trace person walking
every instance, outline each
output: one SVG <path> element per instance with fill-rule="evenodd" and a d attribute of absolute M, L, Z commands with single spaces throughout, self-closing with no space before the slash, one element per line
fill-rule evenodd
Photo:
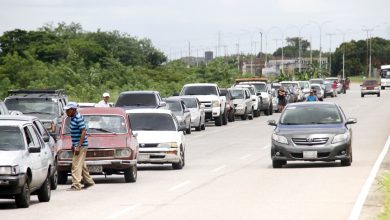
<path fill-rule="evenodd" d="M 337 92 L 338 84 L 336 80 L 335 80 L 332 85 L 333 93 L 334 93 L 334 97 L 337 97 Z"/>
<path fill-rule="evenodd" d="M 88 139 L 86 129 L 86 125 L 83 117 L 77 110 L 77 103 L 73 102 L 69 102 L 64 108 L 66 112 L 66 114 L 70 119 L 70 127 L 72 143 L 72 148 L 73 154 L 71 171 L 72 177 L 72 183 L 70 191 L 77 191 L 81 189 L 81 180 L 83 177 L 84 187 L 82 188 L 87 188 L 93 186 L 94 182 L 85 163 L 88 145 Z"/>
<path fill-rule="evenodd" d="M 306 103 L 307 102 L 319 101 L 317 96 L 315 94 L 314 96 L 314 91 L 312 90 L 310 90 L 310 94 L 309 95 L 306 99 Z"/>
<path fill-rule="evenodd" d="M 285 89 L 284 91 L 284 87 L 281 86 L 278 91 L 278 97 L 277 95 L 278 101 L 278 112 L 282 112 L 287 103 Z"/>
<path fill-rule="evenodd" d="M 108 92 L 104 92 L 106 93 L 103 93 L 102 98 L 103 96 L 103 100 L 102 100 L 94 106 L 97 107 L 110 107 L 109 102 L 110 94 Z"/>

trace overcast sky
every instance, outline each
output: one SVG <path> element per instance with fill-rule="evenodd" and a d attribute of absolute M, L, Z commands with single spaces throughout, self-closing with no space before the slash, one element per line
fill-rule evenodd
<path fill-rule="evenodd" d="M 345 32 L 345 40 L 365 39 L 367 34 L 362 31 L 363 27 L 374 29 L 372 35 L 390 39 L 390 0 L 236 0 L 70 0 L 0 0 L 0 33 L 18 28 L 29 30 L 34 30 L 42 26 L 46 23 L 71 22 L 80 23 L 86 31 L 95 31 L 99 29 L 106 31 L 116 30 L 138 37 L 151 39 L 155 46 L 173 58 L 188 54 L 188 42 L 191 42 L 192 55 L 201 54 L 206 50 L 215 50 L 219 40 L 221 46 L 219 53 L 236 53 L 238 43 L 240 51 L 248 53 L 252 50 L 260 51 L 261 39 L 260 32 L 263 32 L 262 45 L 262 51 L 274 52 L 276 46 L 280 47 L 282 38 L 298 36 L 298 29 L 301 28 L 301 36 L 308 40 L 312 39 L 313 49 L 318 49 L 320 45 L 320 27 L 322 23 L 322 49 L 329 52 L 330 44 L 329 34 L 333 34 L 332 39 L 332 48 L 339 45 L 342 40 L 341 32 Z"/>

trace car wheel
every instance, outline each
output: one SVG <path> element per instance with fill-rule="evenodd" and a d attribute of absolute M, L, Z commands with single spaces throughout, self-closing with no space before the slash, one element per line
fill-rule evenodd
<path fill-rule="evenodd" d="M 223 125 L 227 125 L 228 121 L 228 116 L 226 108 L 225 110 L 222 117 L 223 123 Z"/>
<path fill-rule="evenodd" d="M 46 202 L 50 201 L 51 193 L 51 188 L 49 178 L 50 175 L 48 175 L 41 187 L 38 191 L 37 196 L 38 194 L 38 200 L 41 202 Z"/>
<path fill-rule="evenodd" d="M 384 90 L 386 88 L 383 86 L 381 86 L 381 90 Z"/>
<path fill-rule="evenodd" d="M 202 130 L 201 127 L 201 123 L 202 119 L 200 117 L 199 121 L 199 125 L 196 127 L 195 128 L 196 131 L 201 131 Z"/>
<path fill-rule="evenodd" d="M 380 93 L 379 94 L 378 92 L 377 97 L 380 97 Z"/>
<path fill-rule="evenodd" d="M 21 193 L 15 196 L 15 202 L 17 207 L 20 208 L 28 208 L 30 204 L 30 193 L 29 180 L 26 176 L 26 180 L 21 190 Z"/>
<path fill-rule="evenodd" d="M 58 174 L 58 184 L 66 184 L 67 182 L 68 177 L 68 173 L 63 171 L 59 171 Z"/>
<path fill-rule="evenodd" d="M 246 108 L 244 112 L 244 113 L 241 117 L 242 120 L 246 120 L 247 119 Z"/>
<path fill-rule="evenodd" d="M 254 111 L 252 107 L 251 113 L 250 113 L 248 118 L 250 119 L 248 120 L 253 120 L 254 116 Z"/>
<path fill-rule="evenodd" d="M 137 178 L 137 165 L 132 165 L 131 167 L 125 170 L 124 171 L 124 178 L 126 183 L 133 182 L 131 183 L 136 182 Z"/>
<path fill-rule="evenodd" d="M 287 162 L 288 161 L 281 160 L 272 160 L 272 167 L 275 168 L 282 168 L 284 164 L 285 165 Z"/>
<path fill-rule="evenodd" d="M 273 104 L 271 102 L 269 109 L 270 115 L 273 115 Z"/>
<path fill-rule="evenodd" d="M 364 97 L 364 94 L 361 94 L 361 97 Z"/>
<path fill-rule="evenodd" d="M 176 170 L 181 169 L 185 166 L 185 153 L 182 147 L 180 149 L 180 161 L 178 163 L 174 163 L 172 164 L 172 168 Z"/>
<path fill-rule="evenodd" d="M 231 110 L 228 115 L 228 120 L 229 122 L 233 122 L 234 120 L 234 116 L 232 112 L 234 111 Z"/>
<path fill-rule="evenodd" d="M 190 123 L 188 128 L 186 130 L 186 134 L 191 134 L 191 128 L 192 130 L 191 124 L 192 123 Z"/>
<path fill-rule="evenodd" d="M 270 115 L 269 108 L 266 110 L 264 110 L 264 114 L 267 116 Z"/>
<path fill-rule="evenodd" d="M 214 117 L 215 122 L 215 126 L 221 126 L 222 124 L 222 113 L 220 113 L 220 116 L 215 118 Z"/>
<path fill-rule="evenodd" d="M 56 190 L 58 185 L 58 173 L 57 168 L 55 165 L 55 170 L 53 174 L 50 178 L 50 182 L 51 190 Z"/>
<path fill-rule="evenodd" d="M 352 156 L 351 154 L 349 159 L 345 159 L 341 160 L 341 166 L 351 166 L 352 160 Z"/>
<path fill-rule="evenodd" d="M 205 121 L 204 124 L 201 125 L 201 130 L 205 130 L 206 129 L 205 125 Z"/>

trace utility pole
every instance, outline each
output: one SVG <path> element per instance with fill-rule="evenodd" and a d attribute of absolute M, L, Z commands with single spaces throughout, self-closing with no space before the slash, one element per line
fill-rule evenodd
<path fill-rule="evenodd" d="M 216 58 L 219 54 L 219 50 L 221 46 L 221 32 L 218 32 L 218 44 L 216 54 Z"/>
<path fill-rule="evenodd" d="M 237 68 L 239 72 L 240 70 L 240 58 L 239 47 L 239 43 L 236 44 L 237 56 Z"/>
<path fill-rule="evenodd" d="M 366 38 L 367 46 L 367 56 L 368 72 L 368 77 L 371 77 L 371 70 L 372 72 L 371 67 L 371 34 L 374 29 L 373 28 L 369 29 L 367 28 L 363 28 L 363 32 L 364 30 L 367 34 L 367 40 Z"/>
<path fill-rule="evenodd" d="M 188 57 L 187 61 L 188 59 L 187 63 L 188 67 L 190 67 L 191 57 L 191 44 L 189 40 L 188 45 Z"/>
<path fill-rule="evenodd" d="M 310 64 L 314 63 L 313 62 L 312 49 L 312 35 L 310 35 Z"/>
<path fill-rule="evenodd" d="M 196 65 L 198 68 L 199 65 L 199 61 L 198 63 L 199 59 L 199 55 L 198 52 L 199 52 L 197 48 L 196 53 Z"/>
<path fill-rule="evenodd" d="M 336 35 L 333 33 L 328 33 L 327 36 L 329 36 L 330 43 L 329 52 L 330 56 L 329 63 L 329 76 L 332 76 L 332 71 L 331 67 L 332 63 L 332 36 Z"/>
<path fill-rule="evenodd" d="M 250 70 L 252 76 L 253 74 L 253 42 L 251 39 L 251 49 L 250 58 L 251 56 L 250 65 L 251 65 Z"/>
<path fill-rule="evenodd" d="M 261 36 L 261 40 L 260 45 L 261 43 L 260 48 L 260 60 L 262 58 L 262 54 L 263 40 L 263 33 L 261 32 L 259 32 Z"/>

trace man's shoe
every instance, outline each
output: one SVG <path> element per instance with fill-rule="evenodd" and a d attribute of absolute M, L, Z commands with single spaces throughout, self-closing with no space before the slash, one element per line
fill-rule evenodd
<path fill-rule="evenodd" d="M 85 185 L 81 188 L 86 189 L 91 187 L 95 184 L 94 183 L 90 184 L 83 184 Z"/>
<path fill-rule="evenodd" d="M 68 189 L 66 190 L 69 191 L 79 191 L 81 190 L 73 186 L 72 186 Z"/>

